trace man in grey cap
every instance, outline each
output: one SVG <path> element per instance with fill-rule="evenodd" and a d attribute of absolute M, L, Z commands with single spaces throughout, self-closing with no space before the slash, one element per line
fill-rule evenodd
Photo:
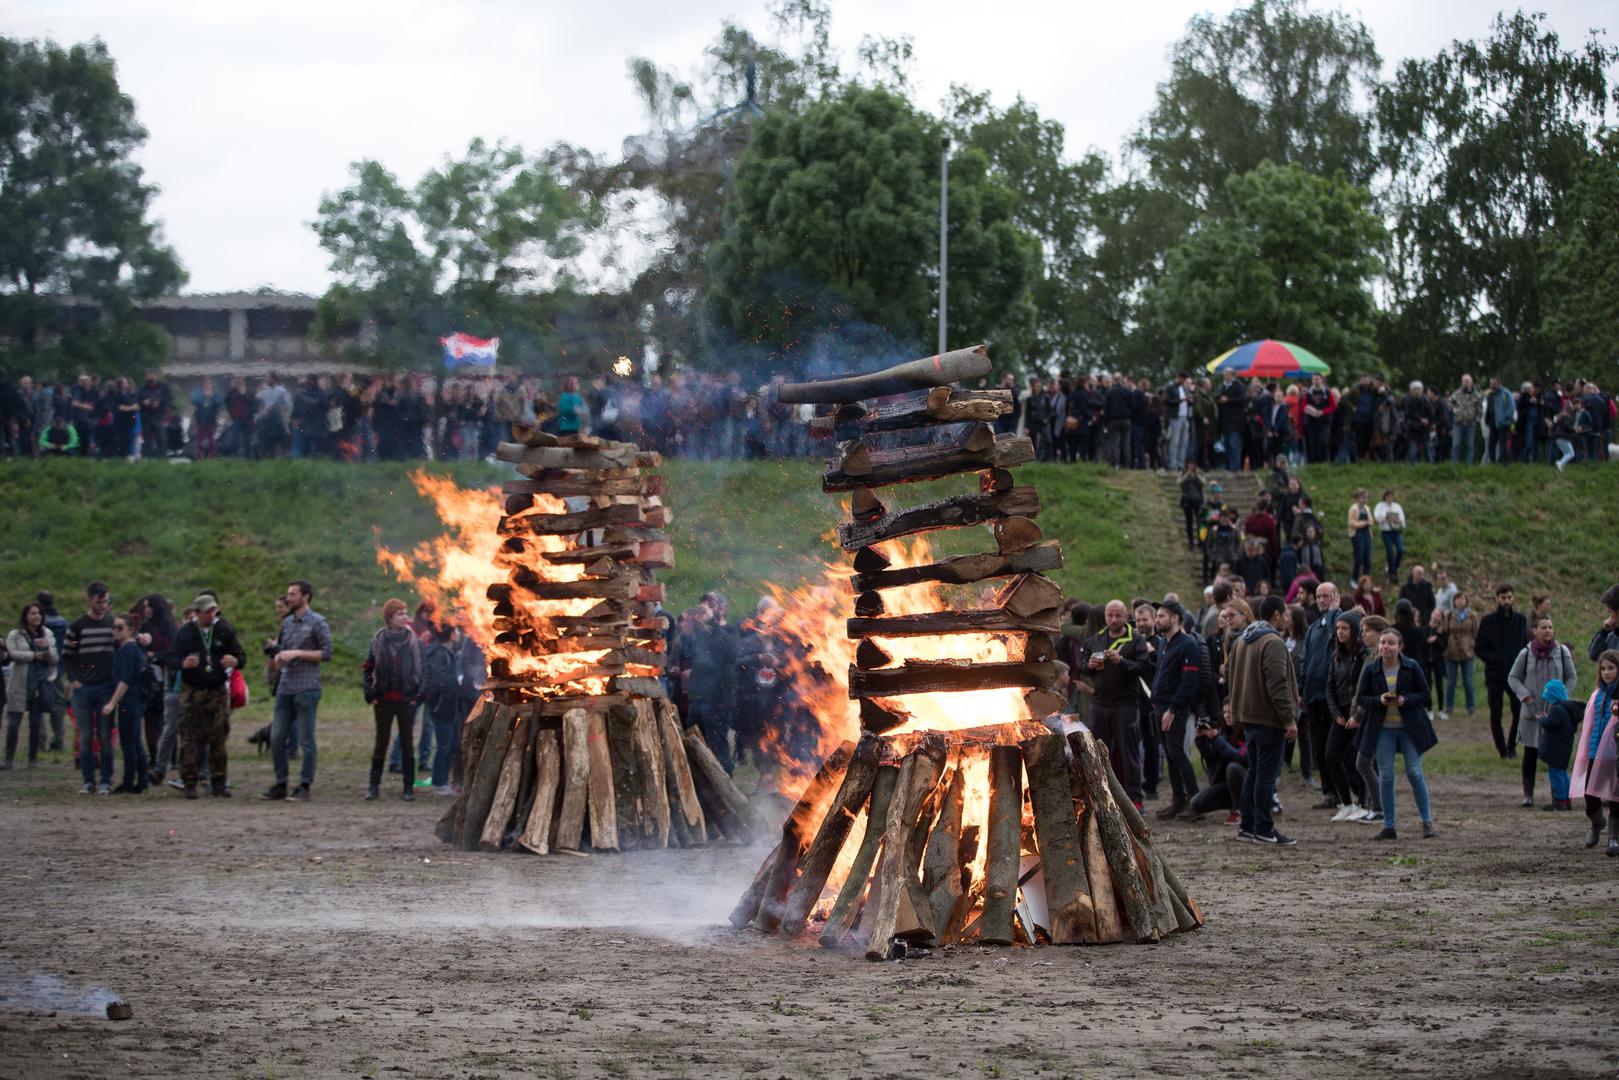
<path fill-rule="evenodd" d="M 165 665 L 180 672 L 181 685 L 179 711 L 179 763 L 186 799 L 198 798 L 197 746 L 200 740 L 207 742 L 211 788 L 214 797 L 229 797 L 227 740 L 229 723 L 229 681 L 231 671 L 245 663 L 245 653 L 231 625 L 218 617 L 219 603 L 213 595 L 205 592 L 194 600 L 195 619 L 183 625 L 175 635 Z"/>

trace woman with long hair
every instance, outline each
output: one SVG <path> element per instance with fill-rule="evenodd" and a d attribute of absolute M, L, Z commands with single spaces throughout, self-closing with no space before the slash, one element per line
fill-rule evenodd
<path fill-rule="evenodd" d="M 0 770 L 13 767 L 22 719 L 27 714 L 29 725 L 27 763 L 29 768 L 36 768 L 43 735 L 45 714 L 49 709 L 51 683 L 58 658 L 57 644 L 52 633 L 44 624 L 43 607 L 35 601 L 23 605 L 17 624 L 6 636 L 5 647 L 12 663 L 5 694 L 6 723 L 4 760 L 0 764 Z"/>
<path fill-rule="evenodd" d="M 1380 588 L 1374 582 L 1369 574 L 1363 574 L 1358 580 L 1352 599 L 1352 607 L 1359 609 L 1363 615 L 1386 615 L 1384 603 Z"/>
<path fill-rule="evenodd" d="M 146 702 L 143 717 L 143 729 L 146 740 L 148 756 L 155 764 L 168 708 L 178 709 L 177 673 L 168 672 L 159 661 L 167 654 L 178 629 L 171 602 L 161 594 L 153 593 L 139 598 L 131 610 L 141 615 L 137 640 L 153 667 L 161 692 L 153 694 Z"/>
<path fill-rule="evenodd" d="M 1444 636 L 1443 654 L 1446 679 L 1446 700 L 1442 718 L 1446 718 L 1454 710 L 1457 681 L 1461 682 L 1464 688 L 1464 699 L 1469 719 L 1473 716 L 1476 704 L 1473 677 L 1476 656 L 1475 649 L 1479 617 L 1471 610 L 1467 591 L 1458 588 L 1452 596 L 1450 610 L 1435 609 L 1441 622 L 1440 629 Z"/>
<path fill-rule="evenodd" d="M 1332 721 L 1324 749 L 1325 773 L 1322 779 L 1326 791 L 1337 799 L 1340 808 L 1331 821 L 1342 822 L 1363 816 L 1367 805 L 1366 788 L 1356 765 L 1357 747 L 1361 711 L 1356 700 L 1361 673 L 1366 664 L 1367 652 L 1361 640 L 1361 616 L 1353 611 L 1342 613 L 1334 627 L 1333 648 L 1327 683 L 1327 702 Z"/>
<path fill-rule="evenodd" d="M 1588 702 L 1574 748 L 1575 756 L 1571 779 L 1570 799 L 1582 798 L 1590 826 L 1585 838 L 1585 847 L 1592 848 L 1600 841 L 1605 807 L 1607 823 L 1607 855 L 1619 857 L 1619 650 L 1607 650 L 1599 655 L 1597 684 Z"/>
<path fill-rule="evenodd" d="M 1392 628 L 1381 633 L 1377 658 L 1362 671 L 1357 697 L 1364 714 L 1364 738 L 1375 747 L 1384 825 L 1377 839 L 1392 840 L 1397 839 L 1394 782 L 1394 754 L 1401 754 L 1426 839 L 1437 835 L 1427 786 L 1421 767 L 1422 756 L 1438 742 L 1427 712 L 1428 688 L 1421 666 L 1401 654 L 1403 636 Z"/>
<path fill-rule="evenodd" d="M 1545 615 L 1530 619 L 1531 640 L 1514 660 L 1507 679 L 1509 689 L 1522 702 L 1518 731 L 1523 752 L 1522 759 L 1523 807 L 1534 807 L 1534 793 L 1541 741 L 1540 720 L 1549 712 L 1551 703 L 1544 700 L 1542 692 L 1548 682 L 1554 679 L 1561 680 L 1567 694 L 1572 694 L 1577 684 L 1577 671 L 1569 648 L 1556 641 L 1552 620 Z"/>

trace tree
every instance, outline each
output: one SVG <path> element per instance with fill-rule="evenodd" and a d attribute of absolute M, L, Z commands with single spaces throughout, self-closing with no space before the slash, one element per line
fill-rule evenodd
<path fill-rule="evenodd" d="M 1226 179 L 1255 170 L 1263 161 L 1298 165 L 1308 172 L 1326 177 L 1341 172 L 1353 184 L 1368 185 L 1376 165 L 1371 143 L 1372 119 L 1359 106 L 1377 84 L 1381 62 L 1368 29 L 1341 12 L 1313 13 L 1303 0 L 1255 0 L 1219 21 L 1207 14 L 1194 17 L 1172 51 L 1170 77 L 1158 87 L 1157 103 L 1132 143 L 1145 159 L 1153 184 L 1177 196 L 1192 213 L 1231 210 Z"/>
<path fill-rule="evenodd" d="M 1274 337 L 1302 345 L 1329 362 L 1339 378 L 1376 368 L 1375 304 L 1369 287 L 1381 268 L 1377 253 L 1385 232 L 1366 191 L 1340 178 L 1314 177 L 1298 166 L 1266 163 L 1251 173 L 1228 180 L 1226 198 L 1233 212 L 1204 220 L 1193 234 L 1168 253 L 1163 278 L 1148 297 L 1147 316 L 1174 345 L 1173 363 L 1181 368 L 1200 364 L 1243 342 Z"/>
<path fill-rule="evenodd" d="M 714 318 L 745 346 L 779 358 L 812 352 L 824 329 L 858 325 L 874 328 L 884 350 L 931 348 L 937 281 L 940 126 L 885 88 L 848 85 L 835 97 L 812 104 L 799 115 L 769 113 L 755 125 L 752 142 L 739 165 L 724 237 L 714 249 L 710 299 Z M 1039 268 L 1039 243 L 1013 222 L 1015 195 L 990 177 L 989 157 L 977 148 L 964 147 L 952 156 L 950 193 L 950 339 L 955 342 L 989 341 L 1000 364 L 1016 369 L 1032 344 L 1034 312 L 1029 290 Z"/>
<path fill-rule="evenodd" d="M 368 159 L 351 165 L 352 184 L 320 201 L 319 217 L 311 226 L 331 256 L 330 267 L 338 279 L 321 300 L 316 330 L 329 336 L 357 325 L 375 325 L 375 344 L 362 351 L 400 367 L 430 365 L 438 353 L 437 338 L 454 330 L 505 338 L 521 362 L 553 346 L 550 314 L 555 305 L 538 301 L 547 290 L 572 291 L 567 261 L 579 253 L 585 233 L 600 220 L 595 202 L 563 184 L 549 160 L 528 158 L 520 148 L 473 139 L 462 159 L 449 159 L 408 189 L 382 164 Z"/>
<path fill-rule="evenodd" d="M 1557 211 L 1555 228 L 1545 236 L 1542 255 L 1547 301 L 1543 332 L 1555 351 L 1572 369 L 1590 374 L 1602 371 L 1604 388 L 1613 391 L 1619 365 L 1619 130 L 1605 131 L 1579 172 Z"/>
<path fill-rule="evenodd" d="M 1498 16 L 1488 41 L 1457 42 L 1431 59 L 1407 60 L 1377 96 L 1394 221 L 1391 284 L 1393 310 L 1382 331 L 1384 352 L 1431 379 L 1452 379 L 1465 371 L 1483 370 L 1512 377 L 1543 373 L 1558 362 L 1541 330 L 1548 297 L 1540 258 L 1557 210 L 1589 160 L 1593 132 L 1604 113 L 1608 91 L 1605 68 L 1619 59 L 1619 50 L 1602 44 L 1594 32 L 1582 49 L 1566 51 L 1542 15 Z"/>
<path fill-rule="evenodd" d="M 167 352 L 164 334 L 131 318 L 136 301 L 176 290 L 186 278 L 174 252 L 161 242 L 159 226 L 148 215 L 155 191 L 132 158 L 147 136 L 136 118 L 134 101 L 120 90 L 114 61 L 100 40 L 70 47 L 0 38 L 0 331 L 39 368 L 79 366 L 130 372 L 162 361 Z M 65 296 L 87 298 L 99 308 L 100 321 L 74 320 L 59 302 Z"/>

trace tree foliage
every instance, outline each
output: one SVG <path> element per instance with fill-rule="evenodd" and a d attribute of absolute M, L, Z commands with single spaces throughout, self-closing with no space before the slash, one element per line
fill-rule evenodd
<path fill-rule="evenodd" d="M 1273 337 L 1297 343 L 1326 359 L 1340 378 L 1376 367 L 1375 306 L 1370 286 L 1380 269 L 1378 250 L 1385 234 L 1366 191 L 1340 178 L 1315 177 L 1297 165 L 1280 166 L 1266 162 L 1253 172 L 1227 180 L 1225 199 L 1232 212 L 1205 219 L 1193 234 L 1169 252 L 1163 278 L 1148 297 L 1147 316 L 1174 345 L 1173 362 L 1177 368 L 1198 365 L 1241 343 Z"/>
<path fill-rule="evenodd" d="M 1393 302 L 1384 332 L 1384 348 L 1407 364 L 1447 377 L 1478 368 L 1514 375 L 1539 374 L 1556 363 L 1541 325 L 1548 306 L 1541 256 L 1559 208 L 1589 161 L 1594 131 L 1604 113 L 1608 91 L 1605 69 L 1619 59 L 1619 52 L 1593 34 L 1583 47 L 1568 51 L 1543 16 L 1520 13 L 1497 17 L 1488 41 L 1458 41 L 1431 59 L 1407 60 L 1378 95 L 1384 163 L 1390 177 L 1394 243 L 1390 268 Z"/>
<path fill-rule="evenodd" d="M 600 220 L 596 203 L 560 181 L 550 161 L 530 158 L 518 147 L 473 139 L 463 157 L 447 160 L 408 189 L 381 163 L 367 159 L 352 165 L 350 185 L 322 199 L 314 228 L 337 280 L 320 302 L 318 329 L 327 335 L 358 326 L 374 326 L 374 345 L 365 351 L 397 366 L 423 366 L 435 360 L 438 337 L 456 330 L 509 339 L 521 362 L 552 339 L 551 305 L 536 299 L 546 292 L 570 291 L 568 261 L 579 253 L 583 236 Z"/>
<path fill-rule="evenodd" d="M 76 366 L 131 371 L 162 359 L 166 338 L 160 333 L 131 319 L 134 302 L 176 290 L 186 277 L 174 252 L 162 242 L 158 225 L 148 215 L 155 190 L 132 158 L 147 138 L 131 99 L 120 90 L 114 61 L 100 40 L 68 47 L 0 37 L 0 331 L 38 367 Z M 100 319 L 76 320 L 58 302 L 64 295 L 87 298 L 100 308 Z"/>
<path fill-rule="evenodd" d="M 714 318 L 741 342 L 767 355 L 805 353 L 828 325 L 855 323 L 873 327 L 895 347 L 916 349 L 932 341 L 937 283 L 940 126 L 887 88 L 848 85 L 836 97 L 811 104 L 799 115 L 773 111 L 759 121 L 738 169 L 724 237 L 714 249 L 710 297 Z M 1028 291 L 1039 266 L 1038 244 L 1012 220 L 1017 196 L 990 176 L 989 157 L 968 146 L 952 156 L 950 191 L 950 340 L 957 342 L 990 340 L 1000 361 L 1016 367 L 1031 345 L 1034 310 Z"/>
<path fill-rule="evenodd" d="M 1542 255 L 1547 303 L 1544 321 L 1545 334 L 1556 354 L 1582 370 L 1602 372 L 1604 389 L 1615 390 L 1609 383 L 1619 379 L 1619 131 L 1605 130 L 1599 143 L 1580 168 L 1556 215 L 1555 228 L 1545 236 Z"/>

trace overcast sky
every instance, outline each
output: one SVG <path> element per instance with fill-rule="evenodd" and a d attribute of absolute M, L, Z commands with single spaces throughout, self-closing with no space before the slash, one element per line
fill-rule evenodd
<path fill-rule="evenodd" d="M 323 192 L 342 187 L 351 160 L 378 158 L 407 183 L 476 136 L 503 138 L 534 150 L 561 139 L 607 153 L 646 126 L 625 72 L 631 55 L 691 70 L 727 15 L 769 37 L 762 0 L 623 0 L 601 3 L 506 0 L 274 0 L 0 0 L 0 33 L 70 43 L 100 36 L 107 44 L 150 137 L 141 157 L 149 180 L 162 188 L 154 209 L 190 274 L 190 292 L 273 287 L 319 293 L 328 283 L 325 257 L 307 226 Z M 1231 0 L 1167 0 L 970 3 L 953 0 L 867 0 L 834 4 L 834 37 L 852 63 L 852 46 L 865 34 L 912 35 L 918 102 L 934 108 L 954 80 L 988 91 L 1002 104 L 1021 94 L 1066 127 L 1070 154 L 1095 146 L 1113 155 L 1150 106 L 1170 49 L 1193 14 L 1237 7 Z M 1388 71 L 1403 57 L 1432 54 L 1455 39 L 1485 36 L 1498 5 L 1466 0 L 1363 0 L 1342 5 L 1370 27 Z M 1567 47 L 1613 22 L 1614 0 L 1535 0 L 1525 6 L 1547 12 Z"/>

